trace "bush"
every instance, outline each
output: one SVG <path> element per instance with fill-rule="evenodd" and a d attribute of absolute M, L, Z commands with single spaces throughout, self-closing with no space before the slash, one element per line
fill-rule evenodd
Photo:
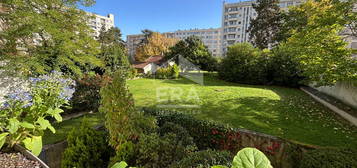
<path fill-rule="evenodd" d="M 74 168 L 72 167 L 81 168 L 91 168 L 106 167 L 109 157 L 110 150 L 111 148 L 107 145 L 106 140 L 107 135 L 103 132 L 100 132 L 95 130 L 89 126 L 88 121 L 84 119 L 81 124 L 80 128 L 74 128 L 69 134 L 67 138 L 68 146 L 64 152 L 63 156 L 62 163 L 61 162 L 63 168 Z"/>
<path fill-rule="evenodd" d="M 298 67 L 298 63 L 297 62 L 293 60 L 293 57 L 291 53 L 288 48 L 283 46 L 279 46 L 271 50 L 271 55 L 269 58 L 268 73 L 267 71 L 268 76 L 267 80 L 271 83 L 275 85 L 280 85 L 284 86 L 297 87 L 301 85 L 301 81 L 304 79 L 301 74 L 301 72 Z"/>
<path fill-rule="evenodd" d="M 179 68 L 175 63 L 173 66 L 169 66 L 165 68 L 160 68 L 156 71 L 155 76 L 156 78 L 161 79 L 177 79 L 179 76 Z"/>
<path fill-rule="evenodd" d="M 223 79 L 231 82 L 235 82 L 247 84 L 267 84 L 266 75 L 267 77 L 266 70 L 268 61 L 266 57 L 267 55 L 257 48 L 254 48 L 251 44 L 247 43 L 238 43 L 228 48 L 227 56 L 222 60 L 221 65 L 219 69 L 219 77 Z"/>
<path fill-rule="evenodd" d="M 145 135 L 141 137 L 138 143 L 136 149 L 137 149 L 136 156 L 137 154 L 136 164 L 138 167 L 155 168 L 164 168 L 169 166 L 169 165 L 182 159 L 192 152 L 196 149 L 194 145 L 183 145 L 182 141 L 179 140 L 178 136 L 172 133 L 169 133 L 162 136 L 155 134 Z"/>
<path fill-rule="evenodd" d="M 309 151 L 304 154 L 303 155 L 302 159 L 300 162 L 300 168 L 350 168 L 357 167 L 357 160 L 356 158 L 357 150 L 345 149 L 320 149 L 316 150 L 313 150 Z"/>
<path fill-rule="evenodd" d="M 71 103 L 72 108 L 67 110 L 66 109 L 66 113 L 73 113 L 87 111 L 94 111 L 94 112 L 98 111 L 99 106 L 100 102 L 100 89 L 108 83 L 112 81 L 112 77 L 105 75 L 102 76 L 97 74 L 95 75 L 86 75 L 82 78 L 76 81 L 77 85 L 76 86 L 76 90 L 72 99 L 70 103 Z"/>
<path fill-rule="evenodd" d="M 188 156 L 178 162 L 171 165 L 170 168 L 190 168 L 188 167 L 197 168 L 207 168 L 215 165 L 219 165 L 231 167 L 231 164 L 233 157 L 229 152 L 225 151 L 203 150 L 205 151 L 200 151 L 189 154 Z"/>
<path fill-rule="evenodd" d="M 298 67 L 298 63 L 294 60 L 291 53 L 287 47 L 280 46 L 271 50 L 271 52 L 267 50 L 262 51 L 257 48 L 255 48 L 250 44 L 244 43 L 240 43 L 229 47 L 228 50 L 227 57 L 223 58 L 221 65 L 219 69 L 219 77 L 224 80 L 240 83 L 247 84 L 259 84 L 280 85 L 284 86 L 295 87 L 299 86 L 302 79 L 301 72 Z"/>
<path fill-rule="evenodd" d="M 189 134 L 193 139 L 199 150 L 213 149 L 222 150 L 227 150 L 235 152 L 239 149 L 240 145 L 239 141 L 240 135 L 235 131 L 231 128 L 220 125 L 209 121 L 201 120 L 196 119 L 191 116 L 182 114 L 178 114 L 170 111 L 165 111 L 154 109 L 148 109 L 143 109 L 146 113 L 151 115 L 156 116 L 159 127 L 165 128 L 164 125 L 169 122 L 176 124 L 184 128 Z"/>

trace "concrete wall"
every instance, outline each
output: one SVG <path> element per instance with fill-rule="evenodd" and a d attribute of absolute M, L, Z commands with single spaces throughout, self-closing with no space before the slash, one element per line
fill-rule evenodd
<path fill-rule="evenodd" d="M 349 82 L 337 82 L 336 85 L 332 86 L 315 87 L 315 89 L 316 89 L 328 95 L 332 96 L 353 107 L 357 109 L 357 82 L 355 81 L 351 81 Z"/>
<path fill-rule="evenodd" d="M 39 158 L 44 162 L 51 168 L 60 168 L 61 166 L 62 157 L 64 152 L 67 147 L 67 141 L 63 141 L 56 144 L 53 144 L 44 146 L 40 155 Z"/>

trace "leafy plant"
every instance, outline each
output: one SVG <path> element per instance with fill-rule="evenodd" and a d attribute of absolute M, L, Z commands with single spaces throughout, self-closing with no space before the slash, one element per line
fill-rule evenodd
<path fill-rule="evenodd" d="M 69 134 L 67 138 L 68 147 L 66 149 L 63 154 L 61 165 L 62 168 L 74 168 L 72 167 L 81 168 L 92 168 L 105 167 L 102 165 L 106 165 L 109 159 L 110 148 L 107 143 L 106 140 L 107 135 L 103 132 L 99 132 L 94 129 L 89 125 L 89 121 L 84 118 L 79 128 L 73 128 Z"/>
<path fill-rule="evenodd" d="M 230 152 L 224 151 L 216 151 L 212 150 L 208 150 L 200 151 L 189 154 L 188 156 L 177 162 L 169 166 L 171 168 L 186 168 L 190 167 L 199 168 L 205 168 L 210 167 L 214 165 L 218 165 L 231 166 L 231 164 L 233 157 Z"/>
<path fill-rule="evenodd" d="M 174 65 L 166 67 L 167 68 L 159 68 L 155 73 L 155 77 L 161 79 L 177 79 L 179 76 L 179 65 L 178 67 L 175 63 Z"/>
<path fill-rule="evenodd" d="M 303 154 L 302 158 L 300 161 L 299 167 L 302 168 L 347 168 L 357 167 L 357 163 L 356 156 L 357 150 L 353 149 L 318 149 L 316 150 L 311 150 Z"/>
<path fill-rule="evenodd" d="M 240 150 L 234 158 L 232 163 L 232 167 L 230 168 L 272 168 L 272 167 L 268 158 L 260 151 L 254 148 L 245 148 L 241 150 Z M 211 168 L 227 168 L 229 167 L 221 166 L 214 166 Z"/>
<path fill-rule="evenodd" d="M 64 105 L 66 105 L 71 98 L 74 91 L 74 80 L 63 78 L 62 74 L 58 72 L 53 72 L 48 75 L 43 75 L 37 78 L 30 78 L 29 90 L 21 90 L 23 89 L 16 90 L 11 94 L 6 97 L 6 101 L 0 112 L 0 148 L 6 143 L 11 148 L 16 144 L 22 144 L 36 155 L 40 154 L 42 147 L 42 136 L 44 130 L 48 129 L 55 133 L 55 130 L 48 119 L 53 118 L 60 123 L 63 120 L 60 114 L 64 111 L 60 108 Z"/>

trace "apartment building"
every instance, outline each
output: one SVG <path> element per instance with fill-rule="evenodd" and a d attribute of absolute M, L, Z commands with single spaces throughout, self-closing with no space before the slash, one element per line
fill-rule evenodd
<path fill-rule="evenodd" d="M 251 5 L 257 1 L 242 1 L 244 2 L 230 3 L 224 3 L 223 7 L 222 22 L 223 35 L 222 40 L 223 40 L 222 45 L 222 51 L 226 53 L 227 47 L 235 43 L 249 42 L 249 34 L 247 31 L 250 25 L 250 21 L 258 15 Z M 295 6 L 301 4 L 301 0 L 281 0 L 278 4 L 280 8 L 284 10 L 288 10 L 290 6 Z"/>
<path fill-rule="evenodd" d="M 165 37 L 170 38 L 175 38 L 181 40 L 186 39 L 186 38 L 191 36 L 195 36 L 199 37 L 208 48 L 210 52 L 211 52 L 213 56 L 218 57 L 222 55 L 222 29 L 220 28 L 215 28 L 217 29 L 210 28 L 212 29 L 197 29 L 183 30 L 179 30 L 172 32 L 168 32 L 162 33 Z M 139 45 L 144 39 L 145 38 L 144 34 L 138 34 L 134 35 L 128 35 L 127 38 L 127 44 L 128 54 L 132 61 L 134 61 L 135 53 L 136 53 L 136 49 Z"/>
<path fill-rule="evenodd" d="M 222 29 L 220 28 L 212 28 L 208 29 L 197 29 L 183 30 L 179 30 L 172 32 L 175 38 L 182 40 L 187 38 L 188 37 L 192 36 L 196 36 L 200 38 L 207 47 L 214 57 L 218 57 L 222 56 Z"/>
<path fill-rule="evenodd" d="M 93 13 L 87 12 L 88 15 L 91 16 L 91 17 L 88 22 L 88 24 L 94 31 L 93 37 L 98 37 L 103 26 L 106 29 L 104 30 L 109 30 L 111 28 L 115 26 L 114 23 L 114 15 L 112 14 L 108 14 L 107 16 L 103 16 Z"/>

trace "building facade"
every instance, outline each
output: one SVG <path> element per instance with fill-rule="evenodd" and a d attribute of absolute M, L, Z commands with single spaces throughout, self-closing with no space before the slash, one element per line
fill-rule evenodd
<path fill-rule="evenodd" d="M 172 32 L 161 33 L 166 37 L 169 38 L 175 38 L 181 40 L 186 39 L 186 38 L 191 36 L 195 36 L 199 37 L 208 48 L 212 55 L 216 57 L 222 56 L 222 29 L 220 28 L 215 28 L 217 29 L 210 28 L 212 29 L 199 29 L 183 30 L 179 30 Z M 144 34 L 138 34 L 134 35 L 128 35 L 127 38 L 127 44 L 128 54 L 131 59 L 131 61 L 134 61 L 135 53 L 136 53 L 136 49 L 139 45 L 145 38 Z"/>
<path fill-rule="evenodd" d="M 223 35 L 222 40 L 223 40 L 222 45 L 222 49 L 224 53 L 227 51 L 227 47 L 235 43 L 249 42 L 249 33 L 247 32 L 250 25 L 250 21 L 258 15 L 251 5 L 257 1 L 242 1 L 244 2 L 230 3 L 224 3 L 223 7 L 222 22 Z M 278 5 L 281 9 L 286 10 L 291 6 L 295 6 L 301 4 L 301 0 L 281 0 Z"/>
<path fill-rule="evenodd" d="M 212 28 L 208 29 L 196 29 L 184 30 L 180 30 L 172 32 L 175 39 L 176 38 L 182 40 L 187 38 L 191 36 L 195 36 L 199 37 L 208 48 L 214 57 L 218 57 L 222 56 L 222 29 L 220 28 Z"/>
<path fill-rule="evenodd" d="M 87 12 L 88 15 L 91 16 L 91 17 L 88 22 L 88 24 L 94 31 L 93 35 L 94 37 L 98 37 L 103 26 L 106 29 L 104 30 L 109 30 L 111 28 L 115 26 L 114 23 L 114 15 L 112 14 L 108 14 L 107 16 L 103 16 L 93 13 L 91 13 Z"/>

